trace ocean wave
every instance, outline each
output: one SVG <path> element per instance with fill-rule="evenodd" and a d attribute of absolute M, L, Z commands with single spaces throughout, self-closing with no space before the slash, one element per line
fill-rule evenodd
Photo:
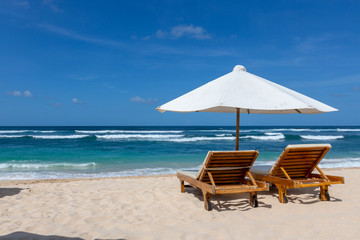
<path fill-rule="evenodd" d="M 227 129 L 213 129 L 211 130 L 195 130 L 193 131 L 208 132 L 235 132 L 235 130 Z"/>
<path fill-rule="evenodd" d="M 9 163 L 0 163 L 0 170 L 32 170 L 30 169 L 39 170 L 60 169 L 77 169 L 92 168 L 96 166 L 97 165 L 93 162 L 85 163 L 28 163 L 22 162 L 24 163 L 7 162 Z"/>
<path fill-rule="evenodd" d="M 272 132 L 266 132 L 265 135 L 271 136 L 284 135 L 282 133 Z"/>
<path fill-rule="evenodd" d="M 50 163 L 46 164 L 38 163 L 4 163 L 0 164 L 0 180 L 15 180 L 38 179 L 58 179 L 81 178 L 99 178 L 116 177 L 139 176 L 164 175 L 167 174 L 175 174 L 177 170 L 190 170 L 195 171 L 199 169 L 199 166 L 191 168 L 170 168 L 163 167 L 130 169 L 126 170 L 109 172 L 105 172 L 85 173 L 80 171 L 78 172 L 60 171 L 58 170 L 75 169 L 89 169 L 93 168 L 97 165 L 92 162 L 87 163 Z M 322 168 L 343 168 L 360 167 L 360 158 L 333 158 L 331 159 L 323 159 L 319 165 Z M 267 165 L 272 166 L 275 161 L 256 161 L 254 165 Z M 46 171 L 37 171 L 39 170 L 48 170 Z"/>
<path fill-rule="evenodd" d="M 356 167 L 360 167 L 360 158 L 356 158 L 352 157 L 353 158 L 326 158 L 321 161 L 319 165 L 320 167 L 325 168 L 347 168 Z"/>
<path fill-rule="evenodd" d="M 0 138 L 19 138 L 26 137 L 26 135 L 0 135 Z"/>
<path fill-rule="evenodd" d="M 184 131 L 170 130 L 75 130 L 76 133 L 91 134 L 98 134 L 117 133 L 142 133 L 146 134 L 157 133 L 181 133 Z"/>
<path fill-rule="evenodd" d="M 29 132 L 44 133 L 53 133 L 57 131 L 51 130 L 0 130 L 0 134 L 11 134 L 22 133 Z"/>
<path fill-rule="evenodd" d="M 23 133 L 29 131 L 27 130 L 0 130 L 0 134 L 8 134 L 19 133 Z"/>
<path fill-rule="evenodd" d="M 337 131 L 340 132 L 356 132 L 360 131 L 360 129 L 342 129 L 338 128 Z"/>
<path fill-rule="evenodd" d="M 96 135 L 97 138 L 102 139 L 127 139 L 131 138 L 140 139 L 159 139 L 180 138 L 185 136 L 183 135 L 158 135 L 152 134 L 154 135 L 148 134 L 149 135 L 135 134 L 115 134 L 113 135 Z"/>
<path fill-rule="evenodd" d="M 239 132 L 241 133 L 260 132 L 262 133 L 269 132 L 312 132 L 333 131 L 338 131 L 335 129 L 320 129 L 302 128 L 278 128 L 260 129 L 255 129 L 257 128 L 251 129 L 241 129 L 241 126 Z M 221 129 L 217 130 L 198 130 L 196 131 L 207 132 L 228 132 L 235 133 L 236 131 L 235 129 L 231 130 L 229 129 Z"/>
<path fill-rule="evenodd" d="M 281 140 L 285 139 L 285 138 L 284 134 L 280 133 L 266 133 L 265 132 L 266 136 L 256 136 L 254 135 L 242 136 L 239 138 L 248 139 L 250 139 L 248 138 L 255 140 Z"/>
<path fill-rule="evenodd" d="M 311 140 L 335 140 L 344 138 L 344 136 L 340 135 L 340 136 L 324 135 L 300 135 L 301 138 Z"/>
<path fill-rule="evenodd" d="M 158 140 L 161 141 L 178 142 L 192 142 L 205 141 L 209 141 L 226 140 L 235 140 L 235 137 L 191 137 L 187 138 L 182 138 L 174 139 Z"/>
<path fill-rule="evenodd" d="M 230 134 L 215 134 L 215 136 L 220 137 L 229 136 L 227 137 L 232 136 L 234 135 Z"/>
<path fill-rule="evenodd" d="M 322 129 L 317 129 L 301 128 L 276 128 L 272 129 L 265 129 L 260 131 L 279 131 L 283 132 L 284 131 L 299 132 L 306 131 L 311 131 L 320 132 L 321 130 Z"/>
<path fill-rule="evenodd" d="M 78 172 L 78 173 L 61 172 L 49 171 L 45 172 L 41 171 L 29 171 L 7 172 L 2 172 L 0 176 L 0 180 L 16 180 L 39 179 L 58 179 L 81 178 L 98 178 L 117 177 L 140 176 L 162 175 L 169 174 L 175 174 L 178 169 L 170 168 L 141 168 L 137 169 L 132 169 L 120 171 L 112 172 L 85 173 Z"/>
<path fill-rule="evenodd" d="M 29 131 L 43 133 L 54 133 L 57 131 L 47 130 L 27 130 Z"/>
<path fill-rule="evenodd" d="M 29 137 L 31 137 L 35 139 L 77 139 L 82 138 L 89 137 L 89 135 L 29 135 Z"/>

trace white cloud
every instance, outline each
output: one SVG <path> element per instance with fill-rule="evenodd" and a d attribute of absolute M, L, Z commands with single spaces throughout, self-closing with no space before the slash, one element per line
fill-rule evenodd
<path fill-rule="evenodd" d="M 21 7 L 25 9 L 29 9 L 30 7 L 30 5 L 28 1 L 22 0 L 15 0 L 11 1 L 11 2 L 13 6 Z"/>
<path fill-rule="evenodd" d="M 152 104 L 157 102 L 157 99 L 153 99 L 151 98 L 145 99 L 141 97 L 137 96 L 136 97 L 132 97 L 130 100 L 130 101 L 138 103 L 141 103 Z"/>
<path fill-rule="evenodd" d="M 79 34 L 73 31 L 63 28 L 49 24 L 39 24 L 36 26 L 48 32 L 54 33 L 63 36 L 79 41 L 85 42 L 93 44 L 97 44 L 101 45 L 127 48 L 129 47 L 120 42 L 116 41 L 107 40 L 99 38 L 84 36 L 86 35 Z"/>
<path fill-rule="evenodd" d="M 192 25 L 179 25 L 172 28 L 171 33 L 172 37 L 176 38 L 180 38 L 186 36 L 190 38 L 199 39 L 199 40 L 208 39 L 210 38 L 210 36 L 203 27 L 197 26 L 195 26 L 191 24 Z"/>
<path fill-rule="evenodd" d="M 61 103 L 57 102 L 53 103 L 51 103 L 52 106 L 56 107 L 60 107 L 63 105 Z"/>
<path fill-rule="evenodd" d="M 118 41 L 113 41 L 100 38 L 86 36 L 65 28 L 60 27 L 48 24 L 38 24 L 37 27 L 45 31 L 74 40 L 84 42 L 91 44 L 101 45 L 120 48 L 138 54 L 157 54 L 176 55 L 199 56 L 224 56 L 233 55 L 237 56 L 232 49 L 232 52 L 226 50 L 218 49 L 200 49 L 196 48 L 192 49 L 183 48 L 167 46 L 163 45 L 153 45 L 155 44 L 147 45 L 143 44 L 141 47 L 131 46 Z M 131 39 L 135 40 L 137 39 L 141 39 L 143 38 L 133 35 L 135 36 L 131 36 Z M 166 36 L 169 36 L 168 32 Z M 198 35 L 198 37 L 202 35 Z"/>
<path fill-rule="evenodd" d="M 160 30 L 158 30 L 155 35 L 157 38 L 164 38 L 168 35 L 167 32 Z"/>
<path fill-rule="evenodd" d="M 208 39 L 212 38 L 211 37 L 203 27 L 199 26 L 195 26 L 192 24 L 188 25 L 178 25 L 172 28 L 169 33 L 165 31 L 161 30 L 159 30 L 155 33 L 155 37 L 161 39 L 169 37 L 175 39 L 186 37 L 201 40 Z"/>
<path fill-rule="evenodd" d="M 27 90 L 23 92 L 16 90 L 14 91 L 10 91 L 6 92 L 7 95 L 18 96 L 31 97 L 34 95 L 28 90 Z"/>
<path fill-rule="evenodd" d="M 84 103 L 76 98 L 73 98 L 72 101 L 74 104 L 82 104 Z"/>
<path fill-rule="evenodd" d="M 43 5 L 50 7 L 51 10 L 57 13 L 62 12 L 64 11 L 60 9 L 57 4 L 58 0 L 44 0 L 42 1 Z"/>
<path fill-rule="evenodd" d="M 340 37 L 341 36 L 337 35 L 326 33 L 321 33 L 323 34 L 313 35 L 309 36 L 303 39 L 298 39 L 299 41 L 298 45 L 296 46 L 298 50 L 303 51 L 311 51 L 318 48 L 323 45 L 327 43 Z"/>
<path fill-rule="evenodd" d="M 28 97 L 32 97 L 33 96 L 32 93 L 28 90 L 27 90 L 23 92 L 23 96 Z"/>

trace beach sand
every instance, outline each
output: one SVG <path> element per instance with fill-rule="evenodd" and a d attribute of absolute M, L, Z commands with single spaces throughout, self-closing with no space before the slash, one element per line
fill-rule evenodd
<path fill-rule="evenodd" d="M 360 235 L 360 187 L 360 169 L 333 169 L 324 171 L 331 175 L 345 176 L 345 185 L 333 185 L 329 190 L 331 197 L 331 202 L 323 202 L 318 199 L 319 189 L 312 188 L 288 190 L 289 204 L 279 204 L 275 187 L 269 192 L 259 192 L 259 208 L 250 207 L 248 194 L 218 196 L 212 197 L 213 211 L 204 211 L 201 191 L 187 188 L 185 193 L 181 193 L 178 179 L 174 175 L 166 176 L 125 178 L 36 181 L 0 181 L 0 239 L 49 239 L 51 235 L 55 239 L 357 239 Z"/>

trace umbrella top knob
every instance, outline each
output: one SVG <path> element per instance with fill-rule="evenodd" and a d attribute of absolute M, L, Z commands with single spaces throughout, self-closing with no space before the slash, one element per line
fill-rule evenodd
<path fill-rule="evenodd" d="M 246 68 L 244 66 L 240 65 L 236 65 L 233 69 L 233 71 L 245 71 L 246 73 Z"/>

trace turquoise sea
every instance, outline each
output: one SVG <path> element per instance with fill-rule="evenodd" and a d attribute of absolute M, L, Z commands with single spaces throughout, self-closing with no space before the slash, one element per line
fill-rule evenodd
<path fill-rule="evenodd" d="M 180 169 L 196 169 L 202 162 L 208 150 L 235 150 L 235 128 L 222 126 L 204 127 L 206 126 L 182 127 L 177 127 L 0 127 L 0 179 L 37 179 L 126 176 L 162 174 L 173 173 Z M 320 165 L 327 168 L 342 167 L 360 167 L 360 126 L 354 127 L 344 127 L 340 126 L 330 127 L 293 127 L 285 126 L 247 127 L 241 127 L 240 134 L 240 150 L 259 150 L 260 154 L 255 164 L 272 164 L 277 158 L 283 149 L 289 144 L 320 143 L 330 143 L 333 147 Z"/>

